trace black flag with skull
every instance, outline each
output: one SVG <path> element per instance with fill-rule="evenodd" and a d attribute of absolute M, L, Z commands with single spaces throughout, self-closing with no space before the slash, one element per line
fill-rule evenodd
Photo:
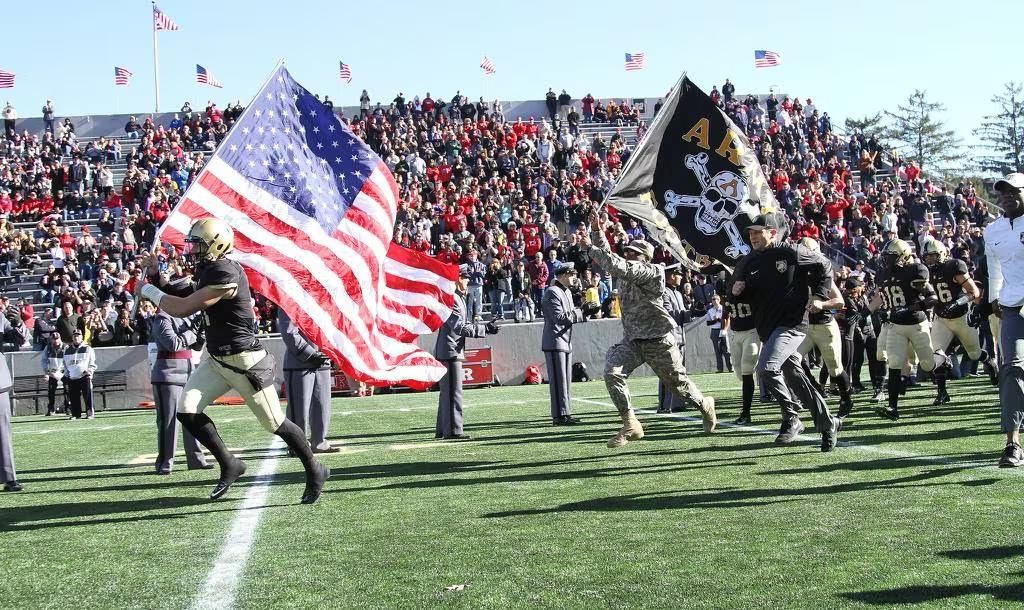
<path fill-rule="evenodd" d="M 684 74 L 666 99 L 650 130 L 629 159 L 604 203 L 641 220 L 653 237 L 691 268 L 705 267 L 716 260 L 730 267 L 750 249 L 746 229 L 757 215 L 779 209 L 748 139 L 736 125 Z"/>

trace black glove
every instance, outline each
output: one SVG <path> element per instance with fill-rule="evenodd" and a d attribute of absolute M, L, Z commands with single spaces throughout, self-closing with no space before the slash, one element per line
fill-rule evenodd
<path fill-rule="evenodd" d="M 585 316 L 589 317 L 595 315 L 601 311 L 601 306 L 598 302 L 588 301 L 581 304 L 581 309 Z"/>
<path fill-rule="evenodd" d="M 959 298 L 943 308 L 940 315 L 945 318 L 950 318 L 959 317 L 967 313 L 970 300 L 966 295 L 961 295 Z"/>
<path fill-rule="evenodd" d="M 487 334 L 492 335 L 498 334 L 499 330 L 498 324 L 494 321 L 488 321 L 485 326 L 485 330 Z"/>

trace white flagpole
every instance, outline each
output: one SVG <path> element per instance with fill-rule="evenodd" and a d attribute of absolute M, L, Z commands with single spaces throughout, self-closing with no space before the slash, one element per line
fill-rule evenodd
<path fill-rule="evenodd" d="M 154 71 L 155 101 L 155 112 L 159 113 L 160 98 L 159 81 L 158 47 L 158 42 L 155 15 L 155 0 L 153 1 L 153 9 L 151 13 L 151 19 L 153 22 L 153 49 Z"/>

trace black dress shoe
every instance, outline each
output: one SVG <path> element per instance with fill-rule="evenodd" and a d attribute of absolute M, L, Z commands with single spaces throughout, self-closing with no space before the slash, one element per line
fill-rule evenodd
<path fill-rule="evenodd" d="M 328 446 L 325 448 L 313 448 L 312 452 L 316 454 L 325 454 L 338 453 L 341 451 L 340 447 L 332 446 Z"/>
<path fill-rule="evenodd" d="M 23 485 L 16 481 L 10 481 L 4 484 L 3 489 L 6 492 L 18 492 L 23 490 Z"/>
<path fill-rule="evenodd" d="M 162 476 L 171 474 L 171 469 L 158 469 L 155 471 L 157 475 L 161 475 Z"/>
<path fill-rule="evenodd" d="M 214 489 L 210 495 L 210 499 L 218 499 L 226 494 L 235 481 L 245 473 L 247 468 L 245 462 L 235 457 L 234 460 L 226 468 L 222 468 L 221 477 Z"/>
<path fill-rule="evenodd" d="M 558 426 L 571 425 L 575 425 L 581 423 L 580 419 L 570 416 L 563 416 L 553 420 L 553 425 Z"/>
<path fill-rule="evenodd" d="M 443 437 L 443 440 L 454 441 L 467 441 L 471 439 L 470 435 L 464 434 L 459 434 L 457 435 L 447 436 Z"/>
<path fill-rule="evenodd" d="M 735 425 L 747 425 L 751 424 L 751 419 L 749 415 L 745 415 L 741 414 L 733 423 Z"/>
<path fill-rule="evenodd" d="M 213 469 L 214 465 L 210 463 L 199 465 L 191 465 L 187 466 L 187 470 L 206 470 Z"/>
<path fill-rule="evenodd" d="M 324 483 L 330 478 L 331 472 L 330 468 L 322 464 L 316 463 L 312 475 L 308 478 L 304 492 L 300 500 L 300 504 L 312 504 L 318 501 L 321 494 Z"/>

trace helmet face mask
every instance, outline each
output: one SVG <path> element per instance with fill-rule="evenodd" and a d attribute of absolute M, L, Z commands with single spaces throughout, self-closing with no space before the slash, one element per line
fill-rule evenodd
<path fill-rule="evenodd" d="M 233 250 L 233 232 L 229 225 L 220 219 L 212 218 L 206 218 L 195 221 L 192 226 L 186 239 L 183 254 L 186 260 L 194 266 L 206 262 L 213 262 L 222 258 Z"/>
<path fill-rule="evenodd" d="M 925 241 L 923 245 L 923 257 L 926 265 L 931 268 L 940 264 L 948 259 L 948 250 L 943 243 L 933 238 Z"/>
<path fill-rule="evenodd" d="M 902 267 L 910 263 L 913 259 L 913 254 L 908 244 L 904 241 L 900 239 L 892 239 L 885 247 L 882 254 L 883 263 L 886 269 L 890 272 L 899 267 Z"/>

